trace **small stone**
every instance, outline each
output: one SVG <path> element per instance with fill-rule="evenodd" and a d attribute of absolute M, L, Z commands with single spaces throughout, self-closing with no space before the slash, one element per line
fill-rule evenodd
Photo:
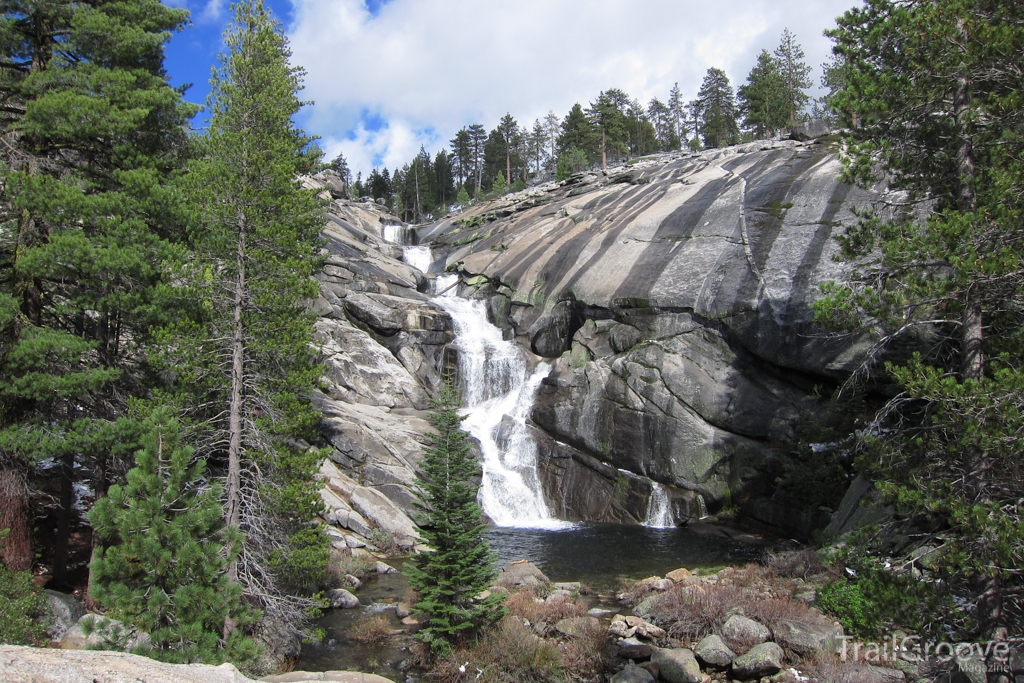
<path fill-rule="evenodd" d="M 755 621 L 739 614 L 734 614 L 727 619 L 722 628 L 722 635 L 731 642 L 745 644 L 767 642 L 771 635 L 769 629 Z"/>
<path fill-rule="evenodd" d="M 358 598 L 346 589 L 331 589 L 326 592 L 326 596 L 329 602 L 331 608 L 338 609 L 351 609 L 359 607 L 361 604 Z"/>
<path fill-rule="evenodd" d="M 355 576 L 350 574 L 346 574 L 344 578 L 344 582 L 353 589 L 357 590 L 362 587 L 362 582 L 359 578 Z"/>
<path fill-rule="evenodd" d="M 572 598 L 572 592 L 565 590 L 555 590 L 550 594 L 548 595 L 545 601 L 549 603 L 563 600 Z"/>
<path fill-rule="evenodd" d="M 561 590 L 568 591 L 571 593 L 578 593 L 581 589 L 581 582 L 558 582 L 552 584 L 552 588 L 556 590 Z"/>
<path fill-rule="evenodd" d="M 375 564 L 375 572 L 378 574 L 393 574 L 398 573 L 395 568 L 381 561 L 377 561 Z"/>
<path fill-rule="evenodd" d="M 599 617 L 597 618 L 608 616 L 617 613 L 613 610 L 606 609 L 600 608 L 592 608 L 587 612 L 588 616 Z"/>
<path fill-rule="evenodd" d="M 724 642 L 720 636 L 716 635 L 708 635 L 702 639 L 694 650 L 696 657 L 708 666 L 720 669 L 728 668 L 736 655 Z"/>
<path fill-rule="evenodd" d="M 765 642 L 754 646 L 746 653 L 735 658 L 732 663 L 732 670 L 731 675 L 735 678 L 743 680 L 754 679 L 775 674 L 781 671 L 784 654 L 780 646 L 772 642 Z"/>
<path fill-rule="evenodd" d="M 661 679 L 669 683 L 701 683 L 703 677 L 698 664 L 691 650 L 683 648 L 675 648 L 671 649 L 658 649 L 653 652 L 651 661 L 659 665 Z"/>
<path fill-rule="evenodd" d="M 396 615 L 399 619 L 403 619 L 407 617 L 411 614 L 412 607 L 411 603 L 405 602 L 400 602 L 396 607 Z"/>

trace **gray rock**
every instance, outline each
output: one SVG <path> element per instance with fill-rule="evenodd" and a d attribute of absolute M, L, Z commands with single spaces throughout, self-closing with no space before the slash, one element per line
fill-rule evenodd
<path fill-rule="evenodd" d="M 694 650 L 695 656 L 706 665 L 712 667 L 719 669 L 725 669 L 729 667 L 732 661 L 736 656 L 734 652 L 726 645 L 720 636 L 713 634 L 704 637 L 698 644 Z"/>
<path fill-rule="evenodd" d="M 84 607 L 73 596 L 47 589 L 44 592 L 52 619 L 48 628 L 47 632 L 51 640 L 60 640 L 63 636 L 85 613 Z"/>
<path fill-rule="evenodd" d="M 835 653 L 841 644 L 844 633 L 842 626 L 838 624 L 797 622 L 790 620 L 780 620 L 774 632 L 775 640 L 784 644 L 799 655 L 810 655 L 816 653 Z"/>
<path fill-rule="evenodd" d="M 661 678 L 668 683 L 700 683 L 703 679 L 699 666 L 691 650 L 683 648 L 676 648 L 672 649 L 657 649 L 652 653 L 651 661 L 659 665 Z"/>
<path fill-rule="evenodd" d="M 616 645 L 617 655 L 621 658 L 634 660 L 647 659 L 651 657 L 655 648 L 649 644 L 643 643 L 634 637 L 617 640 Z"/>
<path fill-rule="evenodd" d="M 359 599 L 349 591 L 345 589 L 338 588 L 329 590 L 325 593 L 331 608 L 338 609 L 353 609 L 361 606 Z"/>
<path fill-rule="evenodd" d="M 549 580 L 538 567 L 525 560 L 518 560 L 502 567 L 502 571 L 495 580 L 494 585 L 499 586 L 537 586 L 550 584 Z"/>
<path fill-rule="evenodd" d="M 780 646 L 772 642 L 765 642 L 754 646 L 746 653 L 735 658 L 732 663 L 731 675 L 735 678 L 742 680 L 748 680 L 772 675 L 779 672 L 783 666 L 784 652 Z"/>
<path fill-rule="evenodd" d="M 794 140 L 801 141 L 811 140 L 827 136 L 831 133 L 831 128 L 827 121 L 817 119 L 797 124 L 791 131 L 790 138 Z"/>
<path fill-rule="evenodd" d="M 611 676 L 610 683 L 655 683 L 655 679 L 650 672 L 645 669 L 638 667 L 630 661 L 624 669 Z"/>
<path fill-rule="evenodd" d="M 381 561 L 376 561 L 374 567 L 375 573 L 380 574 L 394 574 L 399 572 L 395 568 Z"/>
<path fill-rule="evenodd" d="M 545 602 L 552 602 L 561 601 L 572 597 L 572 592 L 565 590 L 555 589 L 545 598 Z"/>
<path fill-rule="evenodd" d="M 560 620 L 555 625 L 555 629 L 560 633 L 569 637 L 579 637 L 593 631 L 599 630 L 601 627 L 598 619 L 590 616 L 581 616 L 579 617 L 572 617 Z"/>
<path fill-rule="evenodd" d="M 748 644 L 764 643 L 770 639 L 771 633 L 769 629 L 755 621 L 739 614 L 735 614 L 727 619 L 722 628 L 722 635 L 728 640 L 735 643 Z"/>
<path fill-rule="evenodd" d="M 622 353 L 628 351 L 641 342 L 643 336 L 639 329 L 627 324 L 616 324 L 609 330 L 609 340 L 611 349 L 615 353 Z"/>

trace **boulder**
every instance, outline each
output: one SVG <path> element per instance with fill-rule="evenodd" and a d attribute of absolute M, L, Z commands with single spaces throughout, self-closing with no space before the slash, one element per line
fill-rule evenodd
<path fill-rule="evenodd" d="M 781 647 L 773 642 L 763 642 L 753 647 L 746 653 L 735 658 L 732 663 L 731 675 L 735 678 L 742 680 L 758 679 L 764 676 L 774 675 L 780 671 L 783 665 L 784 653 Z"/>
<path fill-rule="evenodd" d="M 675 648 L 671 649 L 657 649 L 652 653 L 651 661 L 659 666 L 661 679 L 669 683 L 700 683 L 704 680 L 699 666 L 691 650 L 683 648 Z"/>
<path fill-rule="evenodd" d="M 518 586 L 536 586 L 549 585 L 550 581 L 537 566 L 524 559 L 515 561 L 503 567 L 501 572 L 495 580 L 494 585 L 507 587 Z"/>
<path fill-rule="evenodd" d="M 791 620 L 780 620 L 775 628 L 774 635 L 775 640 L 784 644 L 798 654 L 806 656 L 817 653 L 835 653 L 841 644 L 844 633 L 842 626 L 838 624 L 798 622 Z"/>
<path fill-rule="evenodd" d="M 73 596 L 47 589 L 44 592 L 52 619 L 48 628 L 47 632 L 51 640 L 60 640 L 64 635 L 85 613 L 85 608 Z"/>
<path fill-rule="evenodd" d="M 638 660 L 650 658 L 654 650 L 654 646 L 644 643 L 633 637 L 620 640 L 616 642 L 616 649 L 618 657 L 625 659 Z"/>
<path fill-rule="evenodd" d="M 722 635 L 731 642 L 745 645 L 763 643 L 769 640 L 771 636 L 770 630 L 759 623 L 740 614 L 734 614 L 727 619 L 722 628 Z"/>
<path fill-rule="evenodd" d="M 353 609 L 361 606 L 360 600 L 353 594 L 349 590 L 339 588 L 326 591 L 326 596 L 329 602 L 331 608 L 338 609 Z"/>
<path fill-rule="evenodd" d="M 831 127 L 826 120 L 816 119 L 798 124 L 791 129 L 790 135 L 790 139 L 800 141 L 804 141 L 811 140 L 827 136 L 831 133 Z"/>
<path fill-rule="evenodd" d="M 655 683 L 655 679 L 650 672 L 643 668 L 637 666 L 630 661 L 626 667 L 612 676 L 609 683 Z"/>
<path fill-rule="evenodd" d="M 352 493 L 349 501 L 353 508 L 378 528 L 382 529 L 392 535 L 397 539 L 417 536 L 417 529 L 405 513 L 393 502 L 381 493 L 372 488 L 362 487 L 357 487 Z"/>
<path fill-rule="evenodd" d="M 569 637 L 580 637 L 590 632 L 600 629 L 601 625 L 597 618 L 588 616 L 566 618 L 558 621 L 555 625 L 555 629 L 560 633 Z"/>
<path fill-rule="evenodd" d="M 394 574 L 399 572 L 395 568 L 390 565 L 381 561 L 376 561 L 374 565 L 374 570 L 376 574 Z"/>
<path fill-rule="evenodd" d="M 698 644 L 694 650 L 696 657 L 706 665 L 718 669 L 725 669 L 729 667 L 736 655 L 724 642 L 720 636 L 713 634 L 704 637 Z"/>
<path fill-rule="evenodd" d="M 675 583 L 681 583 L 692 576 L 694 575 L 687 568 L 680 568 L 667 573 L 665 578 L 667 578 Z"/>
<path fill-rule="evenodd" d="M 612 620 L 609 626 L 609 633 L 622 638 L 628 638 L 634 635 L 655 640 L 665 637 L 666 633 L 663 629 L 647 622 L 639 617 L 630 615 L 615 615 Z"/>
<path fill-rule="evenodd" d="M 105 683 L 137 683 L 142 680 L 148 683 L 254 683 L 229 663 L 218 666 L 198 664 L 168 664 L 137 655 L 111 651 L 63 650 L 0 645 L 0 677 L 6 683 L 79 683 L 89 681 L 101 681 Z"/>

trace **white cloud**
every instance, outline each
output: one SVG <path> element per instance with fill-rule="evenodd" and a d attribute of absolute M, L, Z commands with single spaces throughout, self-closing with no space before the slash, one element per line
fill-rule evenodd
<path fill-rule="evenodd" d="M 688 99 L 693 98 L 708 67 L 725 68 L 734 86 L 743 82 L 761 48 L 774 49 L 785 26 L 791 28 L 806 51 L 808 63 L 816 67 L 828 56 L 829 44 L 820 32 L 856 0 L 722 0 L 700 3 L 681 0 L 520 0 L 516 3 L 469 0 L 391 0 L 374 18 L 361 0 L 293 0 L 295 15 L 289 31 L 294 61 L 307 69 L 305 97 L 316 101 L 305 126 L 324 135 L 327 148 L 343 149 L 355 170 L 369 171 L 375 159 L 392 168 L 408 161 L 423 143 L 432 152 L 447 142 L 461 126 L 478 121 L 490 129 L 508 111 L 526 126 L 552 109 L 562 117 L 576 101 L 585 105 L 603 89 L 618 87 L 645 103 L 655 96 L 665 99 L 676 81 Z M 384 126 L 366 123 L 367 113 L 386 122 Z"/>
<path fill-rule="evenodd" d="M 225 0 L 208 0 L 203 9 L 198 14 L 198 21 L 202 23 L 210 23 L 219 22 L 223 17 L 226 7 Z"/>

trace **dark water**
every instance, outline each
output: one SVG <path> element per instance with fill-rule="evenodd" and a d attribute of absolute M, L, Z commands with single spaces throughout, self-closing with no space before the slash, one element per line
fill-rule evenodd
<path fill-rule="evenodd" d="M 621 578 L 640 579 L 654 575 L 663 576 L 668 572 L 681 567 L 693 568 L 740 564 L 757 560 L 770 544 L 770 539 L 714 524 L 699 523 L 686 527 L 656 529 L 639 526 L 588 524 L 555 531 L 530 529 L 496 528 L 488 530 L 487 538 L 501 565 L 524 557 L 537 565 L 553 581 L 581 581 L 597 591 L 615 590 Z"/>
<path fill-rule="evenodd" d="M 536 564 L 553 581 L 580 581 L 595 591 L 613 594 L 623 578 L 639 579 L 654 575 L 662 576 L 679 567 L 694 568 L 741 564 L 757 560 L 772 543 L 770 539 L 716 524 L 698 523 L 690 526 L 670 529 L 654 529 L 637 526 L 587 524 L 556 531 L 530 529 L 494 528 L 488 530 L 486 536 L 501 565 L 524 558 Z M 405 680 L 403 661 L 409 658 L 410 637 L 399 637 L 380 645 L 361 645 L 348 636 L 358 621 L 383 613 L 395 630 L 403 628 L 392 607 L 403 598 L 408 585 L 401 573 L 370 578 L 363 588 L 355 592 L 366 607 L 361 610 L 329 610 L 318 624 L 326 634 L 321 642 L 304 644 L 297 668 L 309 671 L 354 670 L 378 673 L 393 680 Z M 399 559 L 388 561 L 401 572 L 403 561 Z"/>

